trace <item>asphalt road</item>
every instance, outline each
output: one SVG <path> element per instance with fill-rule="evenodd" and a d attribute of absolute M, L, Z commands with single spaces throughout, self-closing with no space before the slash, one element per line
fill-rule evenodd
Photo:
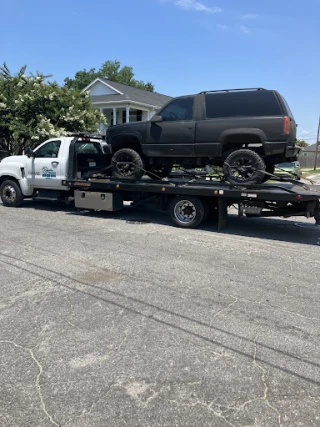
<path fill-rule="evenodd" d="M 319 355 L 320 307 L 320 227 L 308 228 L 289 220 L 230 218 L 228 230 L 218 235 L 215 222 L 196 230 L 185 230 L 172 227 L 164 214 L 126 210 L 115 214 L 80 212 L 48 203 L 28 202 L 18 209 L 0 207 L 1 228 L 0 247 L 0 426 L 49 427 L 101 427 L 212 426 L 271 427 L 320 426 L 320 359 Z"/>

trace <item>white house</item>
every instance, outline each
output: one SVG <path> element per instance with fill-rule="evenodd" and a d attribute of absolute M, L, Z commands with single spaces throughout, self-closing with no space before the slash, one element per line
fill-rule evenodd
<path fill-rule="evenodd" d="M 101 111 L 107 117 L 107 126 L 125 123 L 148 120 L 154 115 L 156 111 L 169 101 L 171 97 L 155 93 L 140 89 L 120 83 L 101 78 L 97 78 L 82 91 L 89 91 L 93 106 Z M 101 129 L 103 132 L 105 129 Z"/>

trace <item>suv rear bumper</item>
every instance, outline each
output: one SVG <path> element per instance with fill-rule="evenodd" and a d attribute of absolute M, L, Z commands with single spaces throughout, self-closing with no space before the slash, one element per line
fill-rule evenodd
<path fill-rule="evenodd" d="M 292 146 L 294 147 L 287 147 L 286 152 L 285 154 L 286 158 L 290 158 L 294 160 L 296 159 L 299 154 L 301 150 L 301 148 L 296 146 Z"/>
<path fill-rule="evenodd" d="M 298 155 L 300 151 L 300 147 L 294 146 L 289 146 L 288 147 L 287 142 L 271 142 L 265 141 L 263 147 L 264 145 L 264 150 L 266 155 L 269 156 L 276 155 L 280 155 L 284 157 L 289 159 L 292 158 L 297 158 Z"/>

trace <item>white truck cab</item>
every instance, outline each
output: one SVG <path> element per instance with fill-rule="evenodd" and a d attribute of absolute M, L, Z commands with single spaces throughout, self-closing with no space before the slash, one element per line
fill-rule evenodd
<path fill-rule="evenodd" d="M 75 140 L 75 136 L 69 137 L 53 138 L 44 142 L 31 152 L 30 156 L 24 155 L 6 157 L 0 163 L 0 195 L 3 203 L 8 206 L 18 206 L 24 198 L 32 197 L 40 190 L 52 190 L 66 193 L 69 189 L 62 185 L 62 180 L 65 180 L 67 176 L 69 160 L 69 150 L 71 142 Z M 105 152 L 104 147 L 108 145 L 100 139 L 84 137 L 78 137 L 76 144 L 76 149 L 78 153 L 87 154 L 103 155 Z M 91 161 L 91 167 L 95 166 L 94 161 Z"/>

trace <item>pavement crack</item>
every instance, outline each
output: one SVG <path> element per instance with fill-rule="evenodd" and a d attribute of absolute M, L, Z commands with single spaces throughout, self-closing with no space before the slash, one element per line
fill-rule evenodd
<path fill-rule="evenodd" d="M 234 298 L 234 301 L 227 305 L 227 306 L 220 310 L 216 313 L 215 313 L 211 319 L 210 324 L 211 327 L 212 325 L 212 321 L 219 315 L 223 312 L 227 310 L 233 306 L 238 300 L 238 298 L 233 296 L 230 297 Z"/>
<path fill-rule="evenodd" d="M 53 418 L 53 416 L 49 414 L 46 408 L 46 407 L 41 389 L 40 383 L 40 379 L 43 372 L 43 370 L 42 366 L 38 360 L 35 356 L 33 350 L 26 347 L 20 345 L 13 341 L 7 340 L 0 340 L 0 343 L 4 343 L 12 345 L 17 348 L 21 349 L 27 353 L 29 353 L 30 356 L 37 366 L 39 370 L 38 375 L 37 373 L 35 384 L 40 401 L 41 405 L 41 409 L 47 417 L 52 424 L 58 427 L 61 427 L 61 424 L 57 423 Z"/>
<path fill-rule="evenodd" d="M 284 427 L 281 420 L 281 415 L 277 408 L 272 405 L 268 399 L 268 393 L 269 389 L 266 380 L 266 370 L 262 366 L 257 363 L 257 336 L 255 336 L 254 341 L 254 345 L 253 362 L 256 367 L 262 372 L 261 376 L 261 380 L 264 386 L 264 394 L 262 400 L 266 402 L 267 406 L 274 411 L 277 415 L 279 427 Z"/>

